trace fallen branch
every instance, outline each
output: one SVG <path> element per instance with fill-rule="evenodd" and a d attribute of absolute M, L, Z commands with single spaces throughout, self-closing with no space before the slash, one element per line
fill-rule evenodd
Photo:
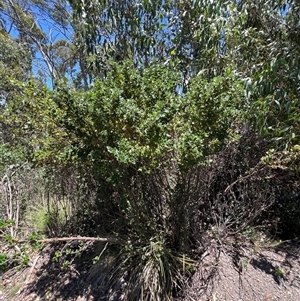
<path fill-rule="evenodd" d="M 119 244 L 123 244 L 124 242 L 124 241 L 119 239 L 113 238 L 108 238 L 90 237 L 85 237 L 78 236 L 74 237 L 70 237 L 52 238 L 36 240 L 36 242 L 45 243 L 55 243 L 59 242 L 78 241 L 92 241 L 103 242 Z M 18 240 L 19 244 L 20 243 L 28 242 L 30 240 Z"/>

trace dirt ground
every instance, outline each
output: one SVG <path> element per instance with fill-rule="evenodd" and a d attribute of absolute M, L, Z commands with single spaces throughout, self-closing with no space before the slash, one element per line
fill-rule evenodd
<path fill-rule="evenodd" d="M 271 247 L 264 247 L 247 244 L 236 247 L 230 247 L 212 243 L 199 261 L 197 270 L 190 281 L 183 297 L 184 301 L 284 301 L 300 301 L 300 246 L 298 242 L 292 241 L 286 241 Z M 1 276 L 0 289 L 0 301 L 39 301 L 49 300 L 62 301 L 93 301 L 102 300 L 115 301 L 122 300 L 122 288 L 118 288 L 111 298 L 103 297 L 100 281 L 95 281 L 95 267 L 92 262 L 93 255 L 88 248 L 76 259 L 70 262 L 64 269 L 61 262 L 53 262 L 54 251 L 53 247 L 49 246 L 42 251 L 33 256 L 31 266 L 22 270 L 11 270 Z M 97 278 L 102 278 L 100 273 Z M 90 249 L 94 249 L 91 244 Z"/>
<path fill-rule="evenodd" d="M 292 241 L 287 241 L 281 243 L 274 247 L 257 247 L 249 245 L 241 246 L 237 249 L 233 248 L 213 246 L 203 257 L 198 270 L 193 276 L 190 286 L 187 290 L 187 295 L 184 301 L 276 301 L 296 301 L 300 300 L 300 245 Z"/>

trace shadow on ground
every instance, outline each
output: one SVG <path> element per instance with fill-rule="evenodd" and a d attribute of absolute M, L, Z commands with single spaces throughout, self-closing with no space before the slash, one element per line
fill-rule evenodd
<path fill-rule="evenodd" d="M 90 301 L 93 300 L 104 300 L 105 292 L 98 287 L 93 287 L 93 284 L 90 280 L 90 272 L 94 265 L 94 258 L 101 252 L 102 244 L 85 244 L 84 248 L 78 244 L 62 245 L 57 244 L 54 246 L 49 246 L 44 249 L 34 268 L 35 272 L 31 274 L 28 285 L 20 292 L 20 295 L 12 300 L 20 300 L 21 295 L 26 300 L 82 300 Z M 99 270 L 99 275 L 102 273 Z"/>

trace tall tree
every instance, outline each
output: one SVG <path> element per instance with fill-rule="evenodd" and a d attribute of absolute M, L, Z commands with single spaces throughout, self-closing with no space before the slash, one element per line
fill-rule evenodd
<path fill-rule="evenodd" d="M 146 66 L 152 61 L 166 62 L 170 60 L 178 59 L 180 63 L 180 68 L 184 78 L 187 82 L 200 71 L 212 76 L 220 74 L 226 65 L 232 63 L 234 68 L 245 78 L 255 76 L 255 72 L 261 72 L 263 67 L 278 58 L 296 58 L 299 45 L 299 31 L 297 23 L 299 8 L 299 1 L 222 1 L 194 0 L 184 1 L 178 0 L 160 1 L 109 1 L 91 0 L 83 1 L 71 0 L 70 3 L 77 19 L 82 26 L 81 36 L 85 38 L 87 50 L 94 53 L 100 69 L 105 67 L 105 62 L 109 59 L 120 61 L 128 58 L 134 61 L 137 66 Z M 289 62 L 295 66 L 297 62 Z"/>
<path fill-rule="evenodd" d="M 178 0 L 166 1 L 157 0 L 153 1 L 104 1 L 90 0 L 85 2 L 77 1 L 70 1 L 76 17 L 81 22 L 83 29 L 82 34 L 85 38 L 88 51 L 92 51 L 97 57 L 97 62 L 100 69 L 105 68 L 108 59 L 119 61 L 130 59 L 135 62 L 135 66 L 147 66 L 152 62 L 157 61 L 166 63 L 171 60 L 178 59 L 183 77 L 183 83 L 187 84 L 193 74 L 201 69 L 209 67 L 216 74 L 212 62 L 215 66 L 221 55 L 220 40 L 222 36 L 222 27 L 227 13 L 222 1 L 182 1 Z"/>
<path fill-rule="evenodd" d="M 0 7 L 0 15 L 2 30 L 11 35 L 18 38 L 28 48 L 30 48 L 33 60 L 33 70 L 36 75 L 49 85 L 54 86 L 56 80 L 66 77 L 77 86 L 84 86 L 86 90 L 91 81 L 92 76 L 89 72 L 92 59 L 83 50 L 80 34 L 75 35 L 75 32 L 81 32 L 80 22 L 76 21 L 72 18 L 72 10 L 67 1 L 59 1 L 55 0 L 47 1 L 42 0 L 38 1 L 5 0 Z"/>

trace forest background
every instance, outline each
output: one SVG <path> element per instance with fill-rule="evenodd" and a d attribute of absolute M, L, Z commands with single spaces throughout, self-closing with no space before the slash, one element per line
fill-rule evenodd
<path fill-rule="evenodd" d="M 178 292 L 193 271 L 193 263 L 204 251 L 207 237 L 214 237 L 220 244 L 230 236 L 259 230 L 272 237 L 295 238 L 300 234 L 299 176 L 300 139 L 300 42 L 300 1 L 211 1 L 207 0 L 123 1 L 90 0 L 84 1 L 2 0 L 0 4 L 0 232 L 0 267 L 2 271 L 27 264 L 30 260 L 27 244 L 38 243 L 43 237 L 88 236 L 113 238 L 115 242 L 106 252 L 113 255 L 113 277 L 106 278 L 107 289 L 124 276 L 127 280 L 127 296 L 129 300 L 165 300 Z"/>

